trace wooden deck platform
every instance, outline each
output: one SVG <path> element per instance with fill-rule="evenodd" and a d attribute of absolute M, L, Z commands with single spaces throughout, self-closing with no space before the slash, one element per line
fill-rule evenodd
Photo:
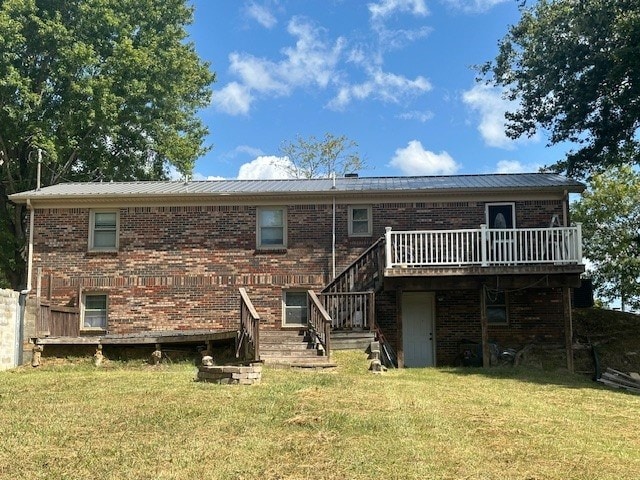
<path fill-rule="evenodd" d="M 112 334 L 96 335 L 44 337 L 38 337 L 33 339 L 35 344 L 40 345 L 96 345 L 100 344 L 105 345 L 154 345 L 184 343 L 203 343 L 212 341 L 229 340 L 236 338 L 237 330 L 176 330 L 174 331 L 148 331 L 124 334 Z"/>

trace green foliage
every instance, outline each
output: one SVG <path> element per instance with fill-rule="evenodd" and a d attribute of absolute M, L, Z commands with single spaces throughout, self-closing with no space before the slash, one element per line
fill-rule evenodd
<path fill-rule="evenodd" d="M 584 254 L 593 264 L 594 269 L 592 273 L 595 287 L 604 300 L 611 301 L 621 298 L 623 309 L 629 307 L 636 309 L 640 308 L 640 175 L 627 165 L 593 177 L 589 189 L 583 193 L 580 200 L 572 205 L 574 220 L 583 224 L 583 236 Z"/>
<path fill-rule="evenodd" d="M 192 44 L 187 42 L 185 26 L 192 21 L 192 10 L 184 0 L 67 0 L 63 2 L 44 0 L 8 0 L 0 2 L 0 156 L 2 179 L 0 190 L 0 214 L 19 244 L 24 242 L 24 209 L 20 206 L 13 211 L 7 200 L 9 194 L 34 188 L 36 183 L 36 149 L 44 150 L 42 183 L 48 186 L 62 181 L 139 180 L 166 178 L 168 164 L 187 175 L 192 169 L 196 158 L 206 150 L 202 143 L 208 130 L 195 115 L 198 109 L 208 104 L 214 75 L 207 64 L 199 59 Z M 17 270 L 7 272 L 16 284 L 24 262 L 16 251 L 12 251 L 13 260 L 3 262 L 3 268 L 13 261 Z"/>
<path fill-rule="evenodd" d="M 300 136 L 297 137 L 295 142 L 283 142 L 280 149 L 282 154 L 292 162 L 292 166 L 288 171 L 294 178 L 330 178 L 333 173 L 339 176 L 344 176 L 349 173 L 355 173 L 367 166 L 355 150 L 358 146 L 356 142 L 348 139 L 345 135 L 337 136 L 327 132 L 322 140 L 318 140 L 314 135 L 306 139 Z"/>
<path fill-rule="evenodd" d="M 516 111 L 507 114 L 507 134 L 512 138 L 533 135 L 539 127 L 549 132 L 551 145 L 569 141 L 579 146 L 553 167 L 559 171 L 566 171 L 571 175 L 586 175 L 603 170 L 612 165 L 639 163 L 640 146 L 637 134 L 640 122 L 640 3 L 636 0 L 540 0 L 531 7 L 523 9 L 520 22 L 512 27 L 499 44 L 499 52 L 495 60 L 484 65 L 480 70 L 488 82 L 506 88 L 508 98 L 521 102 Z"/>

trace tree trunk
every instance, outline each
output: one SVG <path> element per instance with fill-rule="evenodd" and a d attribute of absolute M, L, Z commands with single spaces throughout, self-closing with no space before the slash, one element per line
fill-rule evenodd
<path fill-rule="evenodd" d="M 1 188 L 0 195 L 0 223 L 2 227 L 2 233 L 0 239 L 0 247 L 2 251 L 0 255 L 0 284 L 5 287 L 11 288 L 14 290 L 21 290 L 25 288 L 26 284 L 26 232 L 25 225 L 27 210 L 24 205 L 15 205 L 9 201 L 5 188 Z"/>

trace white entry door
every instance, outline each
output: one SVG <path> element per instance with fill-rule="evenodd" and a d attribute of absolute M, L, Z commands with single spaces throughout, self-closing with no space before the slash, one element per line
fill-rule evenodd
<path fill-rule="evenodd" d="M 434 347 L 435 323 L 434 292 L 403 292 L 402 297 L 402 330 L 404 357 L 404 367 L 427 367 L 435 365 L 435 351 Z"/>

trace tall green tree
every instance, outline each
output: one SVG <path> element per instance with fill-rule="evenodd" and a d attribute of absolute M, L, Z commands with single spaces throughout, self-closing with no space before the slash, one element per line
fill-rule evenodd
<path fill-rule="evenodd" d="M 640 309 L 640 174 L 627 165 L 593 177 L 589 188 L 582 195 L 581 199 L 572 205 L 573 220 L 583 223 L 583 242 L 584 254 L 592 263 L 591 274 L 597 291 L 602 298 L 610 302 L 620 300 L 623 310 L 628 308 Z"/>
<path fill-rule="evenodd" d="M 192 8 L 183 0 L 0 0 L 0 203 L 0 221 L 3 231 L 0 241 L 0 268 L 7 282 L 15 288 L 24 287 L 25 207 L 11 204 L 7 197 L 11 193 L 36 188 L 37 149 L 43 151 L 42 184 L 46 186 L 64 181 L 137 180 L 165 178 L 170 164 L 186 175 L 191 172 L 196 158 L 206 150 L 203 143 L 207 130 L 196 115 L 198 109 L 208 104 L 215 75 L 197 55 L 193 44 L 187 41 L 186 27 L 192 20 Z"/>
<path fill-rule="evenodd" d="M 573 142 L 577 147 L 555 165 L 555 169 L 576 176 L 587 176 L 613 165 L 640 163 L 640 146 L 638 135 L 640 123 L 640 2 L 636 0 L 540 0 L 532 5 L 525 1 L 520 22 L 511 27 L 499 44 L 499 53 L 495 59 L 481 67 L 481 77 L 489 83 L 505 88 L 509 99 L 519 101 L 517 109 L 507 114 L 507 135 L 513 138 L 533 135 L 539 128 L 549 133 L 550 144 Z"/>
<path fill-rule="evenodd" d="M 367 166 L 357 151 L 357 143 L 343 135 L 337 136 L 327 132 L 321 140 L 312 135 L 307 138 L 298 136 L 295 141 L 284 141 L 280 148 L 281 154 L 290 160 L 292 165 L 288 169 L 288 173 L 295 178 L 330 178 L 334 173 L 338 176 L 343 176 L 350 173 L 356 173 Z"/>

